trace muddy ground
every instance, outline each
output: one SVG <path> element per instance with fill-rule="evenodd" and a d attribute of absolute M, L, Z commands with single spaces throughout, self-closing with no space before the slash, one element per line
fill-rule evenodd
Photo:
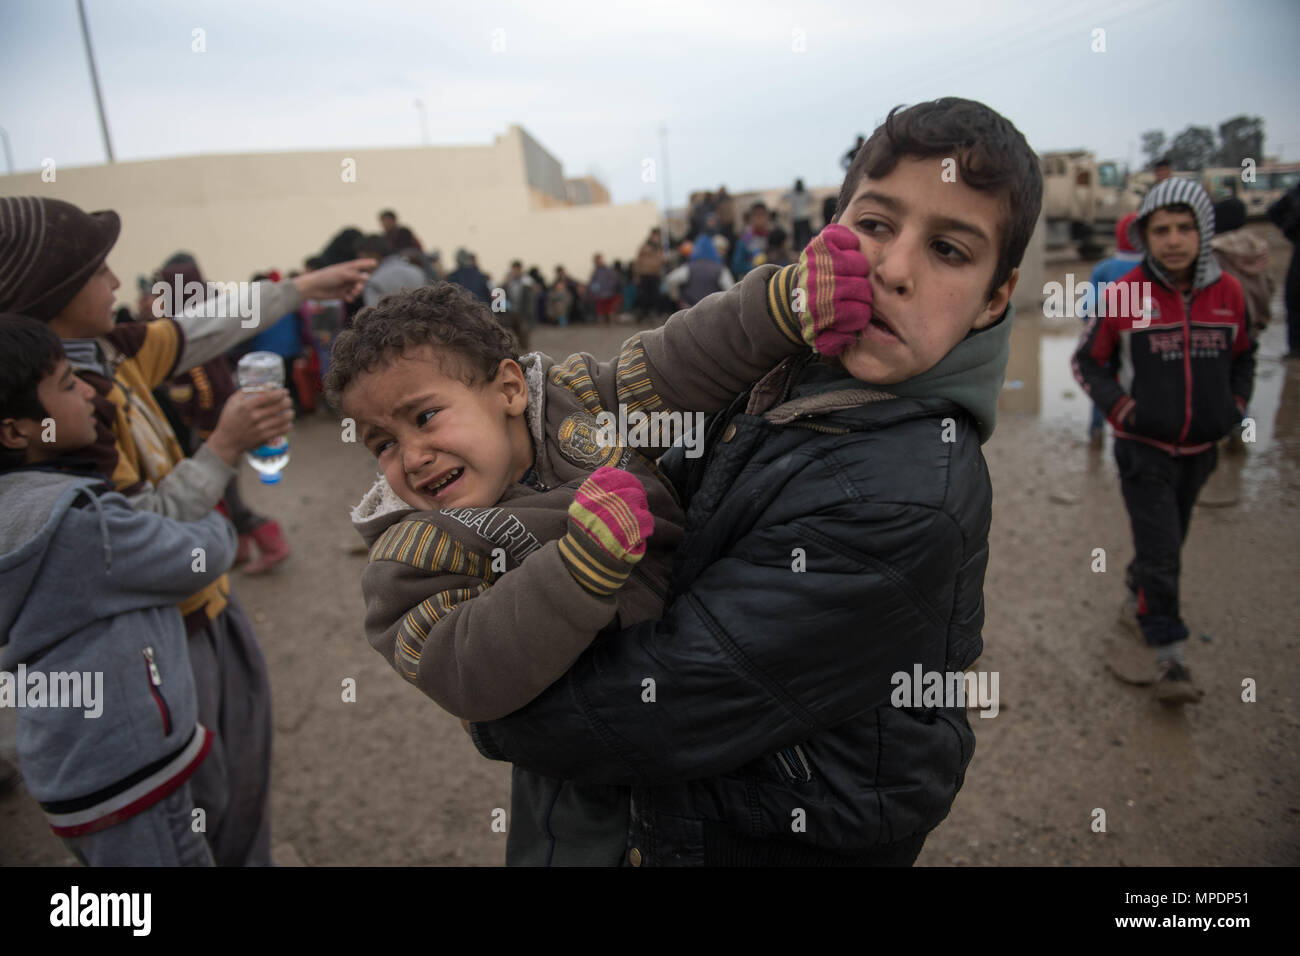
<path fill-rule="evenodd" d="M 1109 444 L 1095 452 L 1085 442 L 1088 405 L 1067 369 L 1079 322 L 1019 317 L 997 433 L 985 449 L 995 493 L 986 593 L 985 653 L 977 668 L 999 672 L 1000 712 L 990 720 L 971 714 L 978 747 L 950 816 L 926 842 L 920 865 L 1235 865 L 1300 863 L 1300 655 L 1297 651 L 1300 559 L 1300 363 L 1286 362 L 1280 297 L 1261 343 L 1252 413 L 1258 422 L 1257 441 L 1242 458 L 1223 457 L 1196 510 L 1183 556 L 1183 613 L 1193 634 L 1188 662 L 1207 695 L 1199 704 L 1169 711 L 1155 702 L 1150 689 L 1121 684 L 1104 667 L 1099 647 L 1113 633 L 1132 543 Z M 363 639 L 359 576 L 363 563 L 346 515 L 376 473 L 361 447 L 341 444 L 337 422 L 326 411 L 301 419 L 293 435 L 293 457 L 280 487 L 262 487 L 246 467 L 243 488 L 256 508 L 281 520 L 293 548 L 292 558 L 266 578 L 234 576 L 236 592 L 257 623 L 274 693 L 273 843 L 279 863 L 312 865 L 497 865 L 503 862 L 505 835 L 492 831 L 493 809 L 508 807 L 509 767 L 482 759 L 456 721 L 403 682 Z M 0 865 L 60 865 L 73 862 L 22 789 L 0 797 Z M 532 345 L 556 355 L 581 349 L 608 356 L 633 327 L 538 329 Z M 1290 251 L 1271 227 L 1258 227 L 1276 242 L 1274 269 L 1281 277 Z M 341 681 L 356 679 L 356 702 L 342 702 Z M 1106 550 L 1106 573 L 1092 571 L 1095 548 Z M 12 746 L 12 722 L 0 725 L 0 748 Z M 1256 681 L 1256 702 L 1241 700 L 1246 678 Z M 1106 832 L 1093 832 L 1096 808 L 1106 811 Z M 1089 271 L 1079 264 L 1056 263 L 1054 272 Z"/>

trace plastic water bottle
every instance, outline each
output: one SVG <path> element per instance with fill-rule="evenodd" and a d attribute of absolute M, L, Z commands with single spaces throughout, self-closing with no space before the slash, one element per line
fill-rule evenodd
<path fill-rule="evenodd" d="M 282 359 L 278 354 L 265 351 L 247 353 L 237 364 L 237 380 L 241 390 L 256 391 L 284 387 L 284 372 Z M 281 471 L 289 461 L 289 441 L 287 435 L 279 437 L 246 453 L 249 463 L 259 474 L 261 482 L 265 484 L 275 484 L 281 481 Z"/>

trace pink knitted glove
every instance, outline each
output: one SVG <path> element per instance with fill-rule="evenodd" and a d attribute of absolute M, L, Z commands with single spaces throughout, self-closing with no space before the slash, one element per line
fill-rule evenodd
<path fill-rule="evenodd" d="M 582 586 L 593 594 L 608 595 L 618 590 L 644 555 L 648 537 L 653 533 L 654 521 L 648 507 L 645 491 L 638 479 L 628 472 L 608 467 L 598 469 L 580 485 L 569 508 L 569 528 L 559 543 L 561 556 L 570 572 Z"/>
<path fill-rule="evenodd" d="M 858 237 L 847 227 L 831 223 L 804 248 L 797 265 L 780 270 L 769 281 L 769 308 L 788 331 L 790 323 L 796 323 L 803 342 L 811 346 L 820 354 L 832 356 L 846 348 L 871 321 L 872 292 L 869 279 L 870 265 L 860 251 Z"/>

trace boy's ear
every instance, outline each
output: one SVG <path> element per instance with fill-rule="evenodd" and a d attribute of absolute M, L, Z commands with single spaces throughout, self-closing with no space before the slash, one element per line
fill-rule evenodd
<path fill-rule="evenodd" d="M 18 426 L 18 420 L 10 418 L 0 421 L 0 445 L 8 449 L 20 451 L 27 451 L 30 441 Z"/>
<path fill-rule="evenodd" d="M 493 380 L 492 385 L 499 390 L 505 401 L 507 414 L 513 417 L 524 414 L 528 401 L 528 391 L 525 377 L 521 367 L 515 359 L 503 359 L 499 365 Z"/>
<path fill-rule="evenodd" d="M 986 307 L 975 320 L 972 329 L 983 329 L 993 324 L 1004 312 L 1018 283 L 1019 269 L 1013 267 L 1007 280 L 995 290 Z"/>

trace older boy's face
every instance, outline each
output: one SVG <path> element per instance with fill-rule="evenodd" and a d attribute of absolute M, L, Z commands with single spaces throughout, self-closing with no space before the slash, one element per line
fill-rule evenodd
<path fill-rule="evenodd" d="M 91 276 L 73 298 L 50 323 L 51 328 L 63 339 L 92 338 L 104 335 L 114 329 L 114 292 L 121 284 L 105 262 Z"/>
<path fill-rule="evenodd" d="M 999 256 L 998 238 L 1002 217 L 1001 198 L 943 178 L 942 158 L 903 158 L 883 179 L 864 178 L 838 222 L 858 234 L 861 251 L 870 263 L 874 322 L 839 356 L 844 368 L 861 381 L 883 385 L 901 382 L 931 369 L 973 329 L 991 325 L 1004 310 L 1018 278 L 1018 270 L 989 298 L 987 293 Z"/>
<path fill-rule="evenodd" d="M 95 394 L 93 388 L 74 374 L 66 359 L 60 358 L 51 372 L 41 379 L 37 386 L 37 396 L 53 426 L 33 419 L 7 420 L 1 428 L 6 447 L 25 447 L 28 452 L 28 462 L 34 463 L 87 447 L 96 440 L 96 431 L 93 400 Z"/>
<path fill-rule="evenodd" d="M 417 347 L 357 378 L 345 391 L 342 401 L 346 414 L 355 419 L 363 443 L 376 458 L 391 488 L 403 502 L 422 511 L 461 507 L 486 507 L 496 504 L 508 488 L 520 480 L 533 460 L 531 441 L 523 415 L 528 400 L 521 368 L 513 361 L 503 362 L 493 382 L 471 386 L 444 371 L 431 346 Z"/>

